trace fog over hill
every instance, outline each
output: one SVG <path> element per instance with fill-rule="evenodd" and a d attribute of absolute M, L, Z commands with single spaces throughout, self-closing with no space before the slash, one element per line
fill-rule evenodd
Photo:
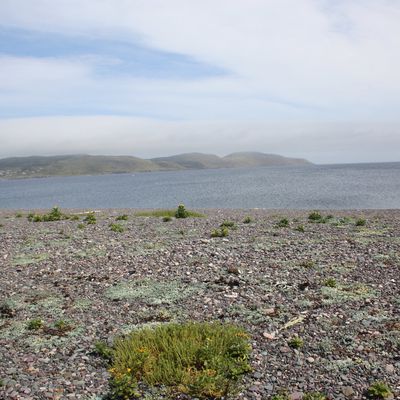
<path fill-rule="evenodd" d="M 290 158 L 278 155 L 255 152 L 244 152 L 242 153 L 233 153 L 224 157 L 211 154 L 195 153 L 188 153 L 171 156 L 148 159 L 143 159 L 132 156 L 67 155 L 53 156 L 43 156 L 17 157 L 0 159 L 0 177 L 7 178 L 34 177 L 57 176 L 88 175 L 119 173 L 165 171 L 189 169 L 229 168 L 294 165 L 306 165 L 311 163 L 304 159 Z"/>

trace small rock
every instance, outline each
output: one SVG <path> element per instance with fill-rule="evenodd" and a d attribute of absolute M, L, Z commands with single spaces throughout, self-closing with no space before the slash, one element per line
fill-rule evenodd
<path fill-rule="evenodd" d="M 348 386 L 343 386 L 342 388 L 342 392 L 345 397 L 351 397 L 355 395 L 355 392 L 352 387 Z"/>

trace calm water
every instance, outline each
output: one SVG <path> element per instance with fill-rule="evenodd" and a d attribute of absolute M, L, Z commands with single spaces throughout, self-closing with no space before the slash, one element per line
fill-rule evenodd
<path fill-rule="evenodd" d="M 369 164 L 287 167 L 274 167 L 183 171 L 92 176 L 45 178 L 41 179 L 0 180 L 0 208 L 49 208 L 55 205 L 67 208 L 152 208 L 175 207 L 181 202 L 192 208 L 279 208 L 302 209 L 351 209 L 374 208 L 400 208 L 400 163 L 386 163 L 384 164 Z"/>

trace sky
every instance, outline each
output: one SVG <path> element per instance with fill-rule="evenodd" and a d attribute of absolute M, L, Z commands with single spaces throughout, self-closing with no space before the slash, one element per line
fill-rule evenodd
<path fill-rule="evenodd" d="M 223 155 L 237 151 L 258 151 L 305 158 L 317 163 L 400 161 L 400 0 L 47 0 L 0 0 L 0 158 L 12 156 L 68 154 L 98 154 L 133 155 L 147 158 L 187 152 L 202 152 Z"/>

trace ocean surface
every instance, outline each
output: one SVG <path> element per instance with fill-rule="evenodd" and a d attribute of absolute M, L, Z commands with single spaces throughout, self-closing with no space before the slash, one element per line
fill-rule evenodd
<path fill-rule="evenodd" d="M 400 209 L 400 163 L 320 165 L 294 167 L 272 167 L 177 171 L 94 176 L 60 177 L 8 180 L 0 180 L 0 209 L 20 209 L 49 208 L 56 205 L 66 208 L 172 208 L 183 202 L 188 208 L 235 208 L 302 209 Z"/>

